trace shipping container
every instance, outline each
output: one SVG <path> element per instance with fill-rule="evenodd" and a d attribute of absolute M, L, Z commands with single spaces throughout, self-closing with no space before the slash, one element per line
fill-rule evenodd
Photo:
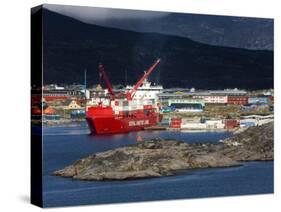
<path fill-rule="evenodd" d="M 225 128 L 226 129 L 233 129 L 237 127 L 239 127 L 239 123 L 238 120 L 234 119 L 226 119 L 224 120 Z"/>
<path fill-rule="evenodd" d="M 172 118 L 170 122 L 170 127 L 173 128 L 181 128 L 181 124 L 182 122 L 181 118 Z"/>

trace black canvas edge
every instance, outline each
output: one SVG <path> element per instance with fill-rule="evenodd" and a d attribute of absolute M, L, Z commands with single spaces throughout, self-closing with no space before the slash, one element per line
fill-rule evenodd
<path fill-rule="evenodd" d="M 43 35 L 42 28 L 42 19 L 43 15 L 42 8 L 44 7 L 41 5 L 31 8 L 31 54 L 31 98 L 34 92 L 42 99 L 42 91 L 36 91 L 32 89 L 34 85 L 38 88 L 42 88 L 42 78 L 43 80 L 42 72 L 43 62 L 42 57 L 42 53 L 43 49 L 42 42 Z M 43 143 L 42 134 L 42 113 L 39 117 L 40 125 L 35 127 L 31 125 L 31 162 L 30 160 L 31 168 L 31 195 L 31 204 L 41 207 L 43 207 L 43 194 L 42 167 L 42 141 Z M 31 105 L 32 103 L 32 97 L 31 99 Z"/>

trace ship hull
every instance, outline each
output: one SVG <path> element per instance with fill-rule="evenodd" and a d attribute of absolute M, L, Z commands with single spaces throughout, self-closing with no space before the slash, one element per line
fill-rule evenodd
<path fill-rule="evenodd" d="M 130 117 L 132 118 L 114 116 L 110 117 L 88 117 L 86 118 L 91 134 L 113 134 L 124 133 L 128 133 L 132 131 L 137 131 L 142 130 L 146 127 L 153 126 L 157 124 L 159 118 L 157 114 L 148 117 L 142 116 L 144 117 Z"/>

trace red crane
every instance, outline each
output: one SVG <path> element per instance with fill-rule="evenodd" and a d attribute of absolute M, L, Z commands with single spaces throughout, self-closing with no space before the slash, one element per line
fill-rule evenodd
<path fill-rule="evenodd" d="M 101 64 L 99 64 L 99 68 L 100 76 L 103 77 L 104 80 L 106 84 L 108 90 L 111 96 L 112 101 L 113 100 L 115 99 L 115 95 L 113 91 L 113 89 L 109 80 L 106 73 L 103 65 Z"/>
<path fill-rule="evenodd" d="M 156 59 L 158 60 L 149 68 L 147 72 L 146 71 L 140 80 L 139 80 L 132 90 L 127 92 L 126 95 L 127 100 L 132 100 L 138 88 L 142 85 L 144 81 L 152 72 L 160 62 L 160 59 Z"/>
<path fill-rule="evenodd" d="M 160 59 L 159 59 L 147 70 L 149 71 L 145 72 L 141 79 L 138 81 L 131 91 L 126 92 L 125 95 L 128 101 L 133 99 L 134 96 L 138 88 L 142 85 L 144 81 L 152 72 L 160 62 Z M 102 64 L 99 64 L 99 68 L 100 76 L 103 77 L 104 80 L 106 84 L 108 90 L 111 96 L 112 101 L 113 100 L 115 99 L 115 95 L 113 91 L 113 89 L 105 71 L 105 70 Z M 117 96 L 120 97 L 124 96 L 124 94 L 121 93 Z"/>

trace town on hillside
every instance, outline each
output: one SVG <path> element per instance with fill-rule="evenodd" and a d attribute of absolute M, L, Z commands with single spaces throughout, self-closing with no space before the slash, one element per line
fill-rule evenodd
<path fill-rule="evenodd" d="M 145 81 L 142 86 L 138 89 L 134 97 L 138 101 L 150 100 L 158 106 L 162 119 L 156 129 L 233 129 L 261 125 L 268 122 L 273 121 L 274 101 L 274 93 L 273 89 L 250 91 L 240 89 L 208 90 L 198 90 L 194 88 L 175 88 L 165 89 L 159 85 L 153 85 L 149 82 Z M 70 123 L 80 121 L 85 121 L 85 115 L 88 107 L 101 104 L 105 105 L 109 105 L 111 100 L 110 93 L 99 84 L 85 89 L 84 85 L 75 84 L 71 85 L 63 85 L 49 84 L 39 88 L 32 88 L 32 119 L 34 124 L 42 121 L 46 124 Z M 130 90 L 130 86 L 117 85 L 113 87 L 115 93 Z"/>

